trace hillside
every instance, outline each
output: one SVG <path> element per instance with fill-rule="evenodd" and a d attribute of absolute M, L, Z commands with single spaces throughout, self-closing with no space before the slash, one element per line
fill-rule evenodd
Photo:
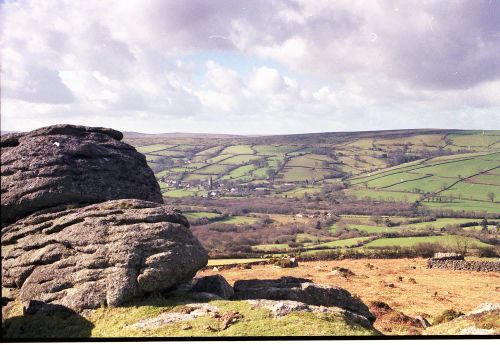
<path fill-rule="evenodd" d="M 250 184 L 271 196 L 297 197 L 318 194 L 323 187 L 344 182 L 346 186 L 346 194 L 353 197 L 412 202 L 419 200 L 430 208 L 446 208 L 454 210 L 498 212 L 499 207 L 496 198 L 500 193 L 500 131 L 421 130 L 403 130 L 359 132 L 324 133 L 257 137 L 189 134 L 146 135 L 130 133 L 124 138 L 146 156 L 149 165 L 154 170 L 165 197 L 205 196 L 209 190 L 234 197 L 248 195 L 240 187 Z M 223 192 L 232 189 L 232 194 Z"/>

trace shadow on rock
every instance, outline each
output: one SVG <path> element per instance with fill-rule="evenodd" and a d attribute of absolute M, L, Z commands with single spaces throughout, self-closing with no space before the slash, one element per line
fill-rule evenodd
<path fill-rule="evenodd" d="M 234 294 L 233 299 L 238 300 L 253 300 L 257 299 L 276 300 L 288 300 L 300 302 L 312 305 L 328 307 L 337 307 L 354 313 L 360 315 L 370 321 L 372 325 L 376 318 L 370 311 L 368 307 L 357 297 L 352 295 L 346 290 L 339 287 L 333 286 L 314 284 L 311 280 L 295 277 L 285 276 L 278 279 L 268 280 L 261 280 L 257 279 L 236 281 L 234 285 Z"/>
<path fill-rule="evenodd" d="M 19 339 L 26 338 L 87 338 L 91 336 L 91 331 L 94 326 L 91 322 L 86 319 L 72 310 L 61 305 L 49 304 L 38 301 L 30 301 L 24 308 L 24 315 L 10 318 L 2 321 L 2 338 L 15 338 Z"/>

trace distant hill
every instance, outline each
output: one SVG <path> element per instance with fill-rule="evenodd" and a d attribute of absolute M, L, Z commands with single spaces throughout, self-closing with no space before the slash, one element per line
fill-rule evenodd
<path fill-rule="evenodd" d="M 227 138 L 240 137 L 239 135 L 221 134 L 196 133 L 185 133 L 177 132 L 171 133 L 153 134 L 134 132 L 123 132 L 124 136 L 130 138 L 144 137 L 155 138 L 163 138 L 167 139 L 176 138 L 212 138 L 216 139 L 221 138 Z"/>
<path fill-rule="evenodd" d="M 235 186 L 250 184 L 259 185 L 272 184 L 270 196 L 279 196 L 285 185 L 289 196 L 315 195 L 326 187 L 342 182 L 350 186 L 344 193 L 357 198 L 387 199 L 413 202 L 417 200 L 427 203 L 429 207 L 447 207 L 458 210 L 498 210 L 500 205 L 491 202 L 491 192 L 500 200 L 500 131 L 459 130 L 451 129 L 410 129 L 404 130 L 317 133 L 261 136 L 236 136 L 189 134 L 183 133 L 148 135 L 125 135 L 125 141 L 130 143 L 146 156 L 148 163 L 155 172 L 166 197 L 180 197 L 200 195 L 199 188 L 211 178 L 215 185 Z M 177 187 L 173 188 L 164 181 L 177 181 Z"/>

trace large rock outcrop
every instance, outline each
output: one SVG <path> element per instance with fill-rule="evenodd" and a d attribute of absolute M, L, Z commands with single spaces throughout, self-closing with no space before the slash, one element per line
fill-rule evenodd
<path fill-rule="evenodd" d="M 119 199 L 137 199 L 163 203 L 159 186 L 152 171 L 147 165 L 145 157 L 129 145 L 120 141 L 123 137 L 122 133 L 111 129 L 66 125 L 56 125 L 25 133 L 1 135 L 1 223 L 7 224 L 39 210 L 66 205 L 81 205 Z"/>
<path fill-rule="evenodd" d="M 198 270 L 207 264 L 207 253 L 191 232 L 186 218 L 167 206 L 145 201 L 129 199 L 125 200 L 115 200 L 52 213 L 38 212 L 2 229 L 2 286 L 7 287 L 19 287 L 21 301 L 38 300 L 62 305 L 78 310 L 98 307 L 102 305 L 119 305 L 146 292 L 167 290 L 192 278 Z"/>
<path fill-rule="evenodd" d="M 360 300 L 354 297 L 346 290 L 339 287 L 314 284 L 310 280 L 301 278 L 291 277 L 281 277 L 280 279 L 272 280 L 240 280 L 235 282 L 233 299 L 243 300 L 247 299 L 290 300 L 318 306 L 341 308 L 362 316 L 373 323 L 376 317 L 370 312 L 368 307 Z"/>

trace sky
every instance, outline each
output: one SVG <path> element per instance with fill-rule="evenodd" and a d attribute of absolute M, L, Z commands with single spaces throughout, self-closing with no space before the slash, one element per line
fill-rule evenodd
<path fill-rule="evenodd" d="M 111 127 L 119 130 L 151 133 L 190 132 L 195 133 L 276 134 L 417 128 L 500 129 L 500 0 L 448 1 L 418 0 L 338 0 L 334 1 L 312 0 L 173 0 L 65 0 L 0 0 L 1 42 L 1 130 L 25 131 L 58 123 Z"/>

